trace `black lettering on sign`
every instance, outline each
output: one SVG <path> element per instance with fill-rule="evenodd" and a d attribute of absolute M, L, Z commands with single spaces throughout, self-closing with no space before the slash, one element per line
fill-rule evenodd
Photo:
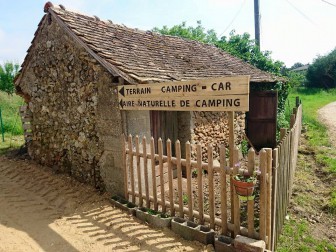
<path fill-rule="evenodd" d="M 196 100 L 195 105 L 197 107 L 231 107 L 236 106 L 234 107 L 239 107 L 241 103 L 239 98 L 235 99 L 218 99 L 200 100 Z"/>
<path fill-rule="evenodd" d="M 180 107 L 190 107 L 190 100 L 180 100 Z"/>
<path fill-rule="evenodd" d="M 231 84 L 230 82 L 226 82 L 225 84 L 221 82 L 219 83 L 214 83 L 211 85 L 211 89 L 214 91 L 222 91 L 231 90 Z"/>
<path fill-rule="evenodd" d="M 161 92 L 164 93 L 177 93 L 196 92 L 197 90 L 197 85 L 195 84 L 190 85 L 184 84 L 186 85 L 180 85 L 162 86 L 161 88 Z"/>
<path fill-rule="evenodd" d="M 138 88 L 125 88 L 126 92 L 126 95 L 130 95 L 143 94 L 151 94 L 151 88 L 149 87 L 140 88 L 142 87 Z"/>
<path fill-rule="evenodd" d="M 138 100 L 138 101 L 137 105 L 141 107 L 176 107 L 176 101 L 174 100 L 169 101 L 157 100 Z"/>

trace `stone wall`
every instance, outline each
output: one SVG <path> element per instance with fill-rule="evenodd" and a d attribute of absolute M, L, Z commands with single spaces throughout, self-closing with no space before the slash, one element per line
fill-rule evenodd
<path fill-rule="evenodd" d="M 106 180 L 112 184 L 109 188 L 123 188 L 123 178 L 118 185 L 113 180 L 114 172 L 120 174 L 121 164 L 121 142 L 120 137 L 122 130 L 121 116 L 117 103 L 117 94 L 113 85 L 113 76 L 109 73 L 91 56 L 83 48 L 76 44 L 70 36 L 59 27 L 54 19 L 49 25 L 46 18 L 41 25 L 40 32 L 35 38 L 33 46 L 30 50 L 28 64 L 17 89 L 20 95 L 24 96 L 32 113 L 32 129 L 33 139 L 28 147 L 32 158 L 57 170 L 68 173 L 81 181 L 90 183 L 103 190 Z"/>
<path fill-rule="evenodd" d="M 193 121 L 191 138 L 193 144 L 198 144 L 199 142 L 202 146 L 202 153 L 203 161 L 207 161 L 207 154 L 206 147 L 210 144 L 212 144 L 214 148 L 214 157 L 216 160 L 219 156 L 219 148 L 222 144 L 228 147 L 229 141 L 229 137 L 228 114 L 225 112 L 192 112 L 192 121 Z M 245 113 L 240 112 L 236 112 L 234 122 L 235 143 L 238 147 L 244 138 L 243 133 L 245 129 Z M 195 155 L 195 150 L 193 150 L 193 154 Z"/>

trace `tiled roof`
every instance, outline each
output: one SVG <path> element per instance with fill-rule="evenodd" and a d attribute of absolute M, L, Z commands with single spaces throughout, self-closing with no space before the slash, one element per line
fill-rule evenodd
<path fill-rule="evenodd" d="M 140 83 L 179 80 L 198 79 L 212 77 L 239 75 L 251 75 L 250 82 L 274 82 L 281 79 L 272 74 L 262 71 L 247 63 L 214 46 L 173 36 L 160 35 L 149 31 L 146 32 L 114 24 L 110 21 L 102 21 L 97 17 L 93 17 L 66 10 L 63 6 L 59 7 L 49 3 L 45 11 L 50 13 L 56 20 L 60 24 L 73 35 L 73 37 L 88 49 L 111 72 L 115 73 L 132 83 Z"/>

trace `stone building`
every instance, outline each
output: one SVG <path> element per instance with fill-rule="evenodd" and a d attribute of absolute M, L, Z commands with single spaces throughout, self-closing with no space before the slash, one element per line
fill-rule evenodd
<path fill-rule="evenodd" d="M 122 193 L 123 188 L 122 145 L 121 135 L 130 133 L 148 137 L 152 135 L 179 139 L 183 142 L 189 140 L 205 144 L 210 142 L 225 143 L 227 131 L 225 113 L 209 113 L 133 111 L 125 112 L 118 109 L 117 85 L 123 85 L 197 79 L 212 77 L 240 75 L 250 75 L 251 85 L 276 82 L 277 78 L 244 62 L 213 46 L 172 36 L 159 35 L 149 31 L 142 31 L 114 24 L 110 21 L 104 21 L 95 16 L 89 16 L 74 12 L 48 2 L 44 8 L 45 14 L 40 22 L 19 74 L 15 81 L 17 93 L 23 97 L 32 115 L 31 123 L 32 139 L 27 145 L 31 157 L 41 163 L 70 174 L 80 180 L 115 193 Z M 240 113 L 236 118 L 235 128 L 238 143 L 245 126 L 244 114 Z"/>

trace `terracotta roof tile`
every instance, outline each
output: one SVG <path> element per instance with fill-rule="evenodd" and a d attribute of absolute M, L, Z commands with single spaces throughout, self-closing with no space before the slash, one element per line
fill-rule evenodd
<path fill-rule="evenodd" d="M 81 40 L 96 54 L 103 60 L 108 63 L 104 66 L 109 66 L 121 74 L 122 77 L 126 76 L 139 83 L 177 80 L 198 79 L 202 78 L 235 75 L 251 75 L 251 82 L 274 82 L 281 79 L 272 74 L 262 71 L 243 61 L 214 46 L 173 36 L 162 35 L 151 32 L 142 31 L 115 24 L 78 13 L 62 9 L 56 6 L 50 6 L 47 11 L 51 13 L 59 22 L 63 22 L 71 31 L 75 37 L 76 35 Z"/>

